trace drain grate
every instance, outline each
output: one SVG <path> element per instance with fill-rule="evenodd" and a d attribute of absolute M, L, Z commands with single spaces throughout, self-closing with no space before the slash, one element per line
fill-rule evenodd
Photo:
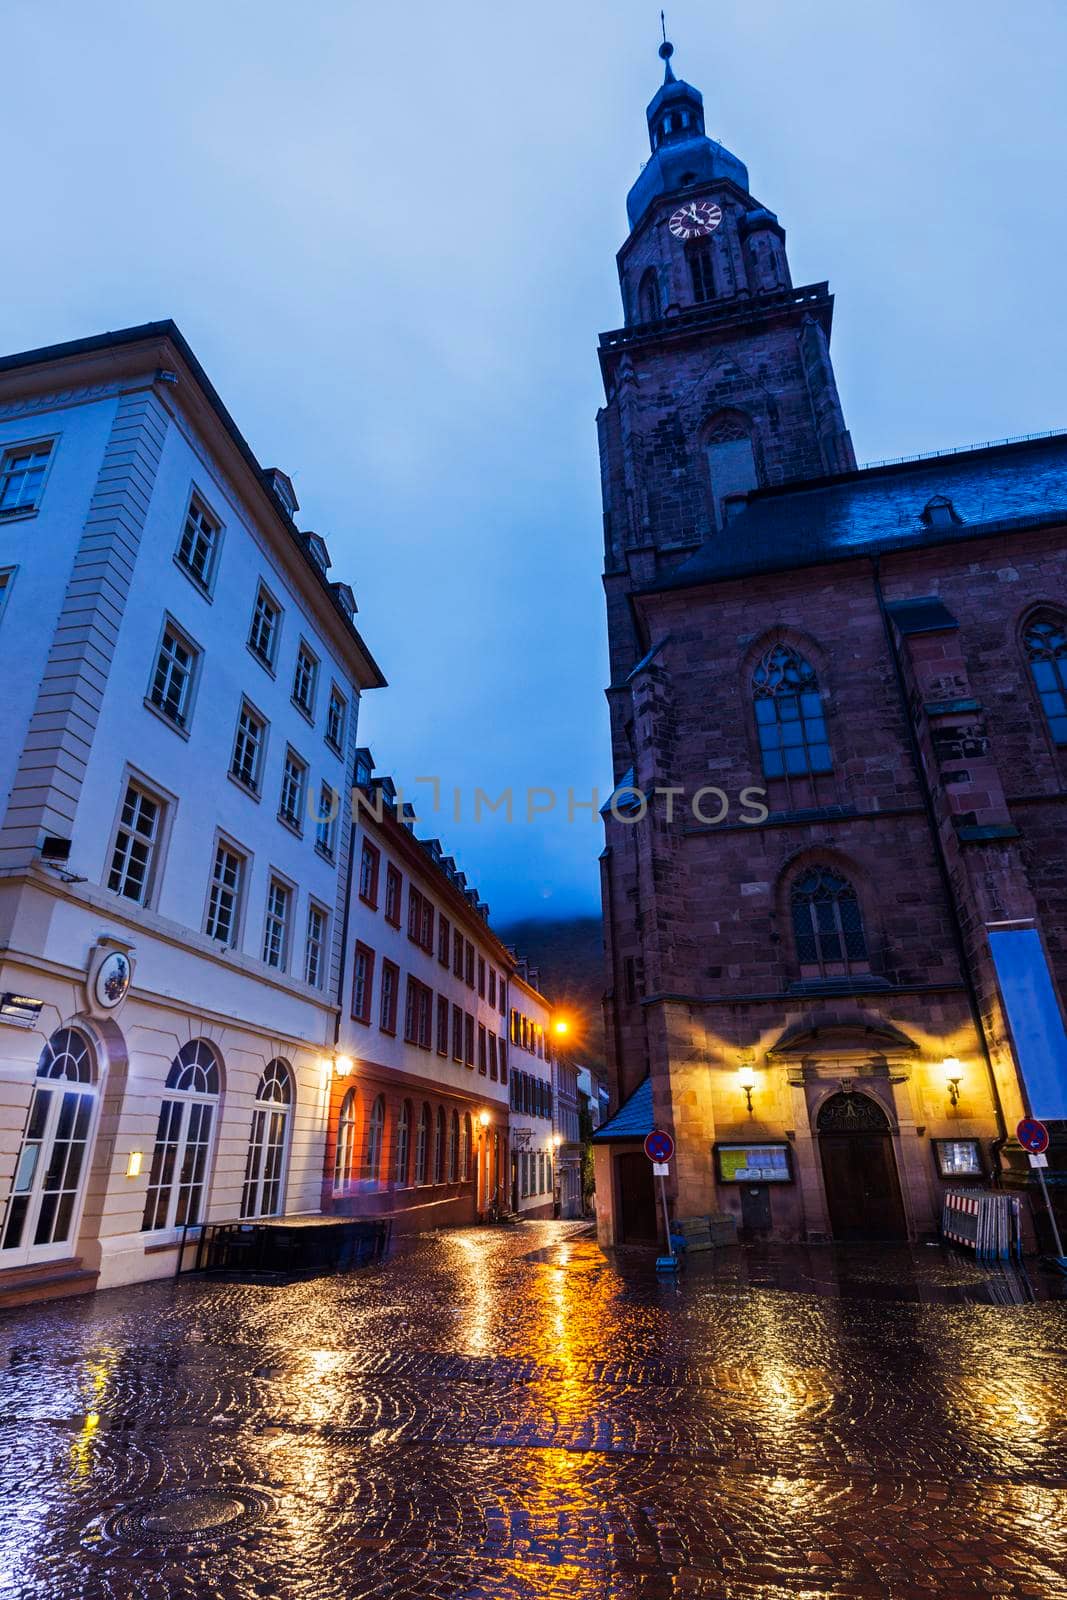
<path fill-rule="evenodd" d="M 165 1551 L 191 1548 L 240 1535 L 259 1522 L 274 1508 L 268 1496 L 257 1490 L 213 1485 L 187 1488 L 160 1495 L 112 1513 L 96 1522 L 87 1532 L 90 1542 L 106 1541 Z"/>

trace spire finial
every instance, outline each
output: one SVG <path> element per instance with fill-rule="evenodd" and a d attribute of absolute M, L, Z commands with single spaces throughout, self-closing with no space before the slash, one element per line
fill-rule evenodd
<path fill-rule="evenodd" d="M 675 81 L 670 59 L 674 52 L 674 45 L 667 39 L 664 10 L 660 10 L 662 41 L 658 54 L 665 63 L 665 75 L 664 82 L 667 83 Z"/>

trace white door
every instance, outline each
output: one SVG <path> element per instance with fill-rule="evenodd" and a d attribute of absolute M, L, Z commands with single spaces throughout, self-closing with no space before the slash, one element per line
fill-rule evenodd
<path fill-rule="evenodd" d="M 72 1253 L 88 1169 L 97 1098 L 89 1043 L 74 1030 L 62 1030 L 50 1039 L 42 1054 L 26 1126 L 5 1213 L 0 1248 L 0 1268 L 67 1257 Z"/>

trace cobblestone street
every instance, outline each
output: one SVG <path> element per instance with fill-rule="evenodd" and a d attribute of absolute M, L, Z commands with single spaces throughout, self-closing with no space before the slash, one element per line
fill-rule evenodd
<path fill-rule="evenodd" d="M 1067 1331 L 1062 1303 L 999 1303 L 1014 1287 L 938 1250 L 727 1252 L 693 1261 L 681 1285 L 657 1281 L 648 1255 L 608 1261 L 581 1225 L 549 1223 L 439 1234 L 403 1242 L 386 1265 L 347 1277 L 298 1283 L 164 1282 L 6 1314 L 0 1320 L 0 1450 L 4 1464 L 0 1518 L 0 1594 L 43 1600 L 187 1596 L 312 1600 L 666 1596 L 770 1600 L 780 1597 L 1067 1597 L 1067 1435 L 1063 1399 Z"/>

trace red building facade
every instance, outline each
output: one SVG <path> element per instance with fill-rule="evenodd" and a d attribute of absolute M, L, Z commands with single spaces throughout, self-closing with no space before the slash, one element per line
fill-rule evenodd
<path fill-rule="evenodd" d="M 647 111 L 652 155 L 628 200 L 632 232 L 618 256 L 626 326 L 600 338 L 606 403 L 600 415 L 615 794 L 606 815 L 603 891 L 609 966 L 607 1030 L 624 1104 L 651 1074 L 651 1120 L 677 1135 L 672 1197 L 678 1215 L 731 1210 L 749 1231 L 794 1238 L 907 1238 L 935 1231 L 946 1182 L 1028 1181 L 1013 1129 L 1024 1111 L 1067 1118 L 1066 1059 L 1055 1063 L 1067 989 L 1067 555 L 1067 435 L 857 471 L 828 355 L 833 301 L 824 284 L 792 288 L 781 224 L 751 196 L 743 164 L 704 136 L 700 93 L 674 79 L 667 45 L 667 79 Z M 631 1150 L 641 1131 L 631 1115 L 598 1151 L 598 1219 L 606 1243 L 647 1232 Z M 1023 991 L 1040 993 L 1041 1027 L 1031 1039 Z"/>

